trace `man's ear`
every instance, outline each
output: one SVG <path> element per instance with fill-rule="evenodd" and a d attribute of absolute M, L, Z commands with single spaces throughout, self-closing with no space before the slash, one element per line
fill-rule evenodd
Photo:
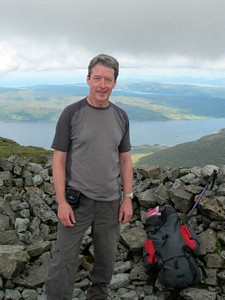
<path fill-rule="evenodd" d="M 87 83 L 90 87 L 90 82 L 89 84 L 90 79 L 90 75 L 87 75 L 86 80 Z"/>

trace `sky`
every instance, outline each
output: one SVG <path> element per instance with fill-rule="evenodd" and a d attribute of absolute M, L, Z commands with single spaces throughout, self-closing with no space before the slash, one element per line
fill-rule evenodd
<path fill-rule="evenodd" d="M 86 76 L 88 63 L 93 56 L 102 53 L 110 54 L 116 57 L 120 64 L 120 73 L 122 77 L 152 77 L 164 74 L 170 76 L 198 76 L 225 77 L 225 0 L 115 0 L 111 1 L 103 0 L 0 0 L 0 86 L 19 78 L 27 82 L 48 78 L 60 81 L 75 80 Z"/>

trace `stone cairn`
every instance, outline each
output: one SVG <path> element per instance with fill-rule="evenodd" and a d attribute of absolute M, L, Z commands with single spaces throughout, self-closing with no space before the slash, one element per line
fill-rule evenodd
<path fill-rule="evenodd" d="M 182 290 L 178 299 L 191 299 L 195 300 L 210 299 L 214 300 L 225 299 L 225 166 L 211 166 L 173 169 L 168 167 L 161 170 L 158 166 L 143 165 L 133 170 L 134 178 L 133 186 L 135 197 L 133 201 L 134 215 L 129 224 L 121 226 L 121 236 L 117 251 L 114 273 L 110 286 L 110 299 L 134 300 L 139 299 L 149 300 L 166 299 L 170 293 L 165 287 L 161 286 L 154 275 L 146 273 L 143 264 L 142 256 L 143 244 L 147 237 L 144 226 L 147 212 L 152 208 L 169 202 L 173 204 L 182 218 L 188 213 L 206 184 L 206 180 L 212 173 L 214 169 L 218 172 L 217 180 L 212 190 L 207 190 L 188 222 L 199 236 L 201 243 L 200 259 L 204 265 L 207 275 L 201 283 Z M 0 296 L 0 300 L 37 300 L 46 300 L 45 289 L 45 280 L 52 253 L 55 247 L 57 224 L 57 206 L 52 177 L 52 164 L 51 157 L 42 157 L 42 161 L 23 159 L 18 159 L 13 156 L 6 159 L 0 157 Z M 94 256 L 91 233 L 89 229 L 83 238 L 80 255 L 80 264 L 74 290 L 73 300 L 77 299 L 82 300 L 86 299 L 86 290 L 90 283 L 89 277 L 93 267 L 93 260 Z"/>

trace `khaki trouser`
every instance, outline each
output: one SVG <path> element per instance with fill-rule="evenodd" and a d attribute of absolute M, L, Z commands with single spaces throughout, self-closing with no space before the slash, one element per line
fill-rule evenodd
<path fill-rule="evenodd" d="M 106 300 L 108 295 L 108 286 L 111 280 L 115 261 L 115 256 L 120 234 L 120 224 L 118 220 L 120 201 L 102 202 L 104 201 L 94 201 L 82 195 L 80 201 L 80 205 L 75 211 L 76 225 L 73 227 L 66 227 L 59 223 L 58 228 L 56 248 L 49 270 L 49 273 L 46 282 L 46 291 L 48 300 L 71 300 L 72 298 L 77 269 L 79 266 L 79 255 L 82 238 L 89 226 L 92 226 L 92 233 L 94 249 L 94 267 L 91 276 L 92 285 L 88 288 L 87 299 L 92 300 Z"/>

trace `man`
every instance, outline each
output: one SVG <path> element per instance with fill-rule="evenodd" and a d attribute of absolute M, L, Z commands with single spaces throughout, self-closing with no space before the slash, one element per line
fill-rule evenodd
<path fill-rule="evenodd" d="M 94 249 L 94 267 L 91 276 L 92 283 L 87 292 L 87 298 L 91 300 L 106 300 L 108 296 L 108 286 L 111 280 L 115 260 L 115 256 L 120 234 L 120 225 L 128 222 L 132 216 L 132 165 L 130 152 L 129 125 L 127 114 L 121 109 L 109 101 L 110 94 L 115 86 L 119 70 L 119 65 L 116 59 L 108 55 L 102 54 L 92 58 L 88 68 L 87 83 L 90 89 L 87 97 L 65 108 L 61 115 L 57 124 L 56 131 L 52 146 L 54 150 L 53 163 L 53 176 L 58 204 L 58 216 L 59 220 L 57 237 L 56 250 L 50 268 L 46 284 L 47 300 L 71 300 L 74 286 L 77 269 L 79 265 L 79 249 L 84 234 L 91 225 Z M 123 196 L 121 201 L 121 189 L 118 180 L 120 174 L 123 187 Z M 73 204 L 67 203 L 72 199 Z"/>

